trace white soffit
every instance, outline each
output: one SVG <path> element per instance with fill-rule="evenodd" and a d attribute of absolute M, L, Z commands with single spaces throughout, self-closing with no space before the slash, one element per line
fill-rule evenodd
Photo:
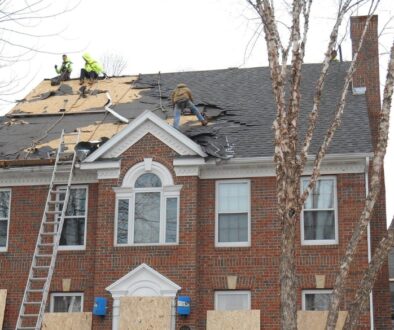
<path fill-rule="evenodd" d="M 99 158 L 116 158 L 147 134 L 150 133 L 158 139 L 181 155 L 188 156 L 195 156 L 206 157 L 207 155 L 198 144 L 171 126 L 149 110 L 146 110 L 126 127 L 85 159 L 84 163 L 93 162 Z"/>

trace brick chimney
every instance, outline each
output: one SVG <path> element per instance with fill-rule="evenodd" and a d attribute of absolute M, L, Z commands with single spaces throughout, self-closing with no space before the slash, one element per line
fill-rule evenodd
<path fill-rule="evenodd" d="M 378 32 L 378 16 L 374 15 L 370 21 L 367 31 L 365 35 L 362 47 L 358 56 L 356 71 L 353 77 L 353 88 L 362 87 L 366 87 L 366 94 L 369 117 L 372 138 L 373 146 L 376 145 L 381 102 L 380 99 L 379 72 Z M 351 27 L 352 53 L 354 54 L 358 46 L 368 16 L 356 16 L 351 18 Z"/>

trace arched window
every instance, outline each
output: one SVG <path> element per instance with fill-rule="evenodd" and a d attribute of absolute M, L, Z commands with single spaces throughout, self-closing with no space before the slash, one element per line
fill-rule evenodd
<path fill-rule="evenodd" d="M 173 184 L 173 180 L 170 172 L 162 165 L 149 159 L 145 159 L 145 161 L 132 167 L 127 173 L 120 188 L 114 188 L 117 196 L 116 215 L 116 245 L 131 245 L 178 244 L 179 209 L 179 195 L 181 187 Z"/>

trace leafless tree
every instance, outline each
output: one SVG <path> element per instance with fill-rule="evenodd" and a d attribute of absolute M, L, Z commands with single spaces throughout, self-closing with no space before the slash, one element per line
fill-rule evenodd
<path fill-rule="evenodd" d="M 346 97 L 355 69 L 356 62 L 369 22 L 379 3 L 379 0 L 338 0 L 338 9 L 326 48 L 319 78 L 316 84 L 312 110 L 309 115 L 307 131 L 302 141 L 298 126 L 300 110 L 300 85 L 308 33 L 311 9 L 314 0 L 292 0 L 290 12 L 291 27 L 285 42 L 275 15 L 274 0 L 247 0 L 261 18 L 266 45 L 273 89 L 276 105 L 276 118 L 273 124 L 274 132 L 274 159 L 276 166 L 277 211 L 279 220 L 282 225 L 281 239 L 280 276 L 280 316 L 281 328 L 287 330 L 295 330 L 297 326 L 297 276 L 295 268 L 295 235 L 297 222 L 304 204 L 315 185 L 320 173 L 320 167 L 337 129 L 340 125 L 346 102 Z M 318 120 L 321 97 L 330 64 L 330 58 L 338 40 L 339 28 L 354 7 L 369 4 L 369 15 L 358 46 L 348 69 L 333 119 L 314 158 L 312 173 L 305 189 L 300 194 L 300 181 L 308 159 L 311 143 Z M 387 144 L 390 108 L 394 81 L 394 45 L 392 46 L 381 110 L 378 138 L 372 163 L 370 189 L 362 212 L 342 260 L 331 298 L 326 329 L 335 329 L 338 316 L 339 304 L 345 293 L 345 281 L 348 276 L 350 267 L 356 253 L 358 244 L 368 225 L 374 205 L 377 201 L 382 180 L 382 169 Z M 387 256 L 390 244 L 394 240 L 391 226 L 387 235 L 380 243 L 367 269 L 359 290 L 347 318 L 347 328 L 353 328 L 357 324 L 359 315 L 373 285 L 376 275 Z M 298 149 L 298 141 L 302 142 L 302 148 Z"/>
<path fill-rule="evenodd" d="M 102 61 L 104 69 L 107 75 L 112 76 L 120 76 L 127 66 L 127 60 L 122 56 L 117 54 L 109 53 L 107 54 L 106 54 L 102 57 Z"/>
<path fill-rule="evenodd" d="M 22 1 L 0 0 L 0 101 L 5 102 L 9 102 L 9 96 L 21 91 L 26 85 L 26 80 L 33 78 L 34 73 L 26 72 L 22 75 L 17 75 L 13 69 L 18 63 L 24 62 L 28 63 L 36 53 L 57 54 L 61 53 L 44 47 L 40 44 L 45 39 L 57 37 L 64 31 L 60 28 L 52 28 L 56 22 L 52 21 L 59 16 L 67 13 L 71 11 L 79 4 L 79 0 L 72 1 L 62 5 L 56 4 L 49 0 L 26 0 Z M 46 33 L 42 31 L 51 31 L 51 33 Z M 45 23 L 51 23 L 50 27 Z"/>

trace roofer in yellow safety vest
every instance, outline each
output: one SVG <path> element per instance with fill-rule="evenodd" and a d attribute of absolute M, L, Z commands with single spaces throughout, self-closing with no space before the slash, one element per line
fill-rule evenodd
<path fill-rule="evenodd" d="M 70 79 L 70 75 L 72 71 L 72 63 L 69 59 L 67 55 L 63 54 L 65 55 L 62 55 L 62 64 L 60 68 L 60 70 L 57 65 L 54 66 L 55 70 L 58 75 L 54 78 L 51 79 L 51 84 L 52 86 L 59 85 L 61 81 L 66 81 Z"/>
<path fill-rule="evenodd" d="M 98 78 L 99 74 L 103 72 L 103 68 L 101 64 L 97 61 L 92 58 L 89 53 L 84 53 L 82 56 L 85 62 L 85 66 L 81 69 L 80 78 L 80 85 L 84 84 L 85 79 L 89 79 L 91 83 L 92 82 Z"/>
<path fill-rule="evenodd" d="M 182 83 L 177 85 L 177 86 L 173 91 L 171 95 L 171 100 L 174 107 L 174 116 L 173 127 L 177 129 L 179 128 L 179 124 L 181 113 L 185 108 L 189 108 L 196 116 L 203 126 L 207 125 L 207 121 L 201 114 L 198 109 L 193 103 L 193 98 L 190 89 L 184 84 Z"/>

